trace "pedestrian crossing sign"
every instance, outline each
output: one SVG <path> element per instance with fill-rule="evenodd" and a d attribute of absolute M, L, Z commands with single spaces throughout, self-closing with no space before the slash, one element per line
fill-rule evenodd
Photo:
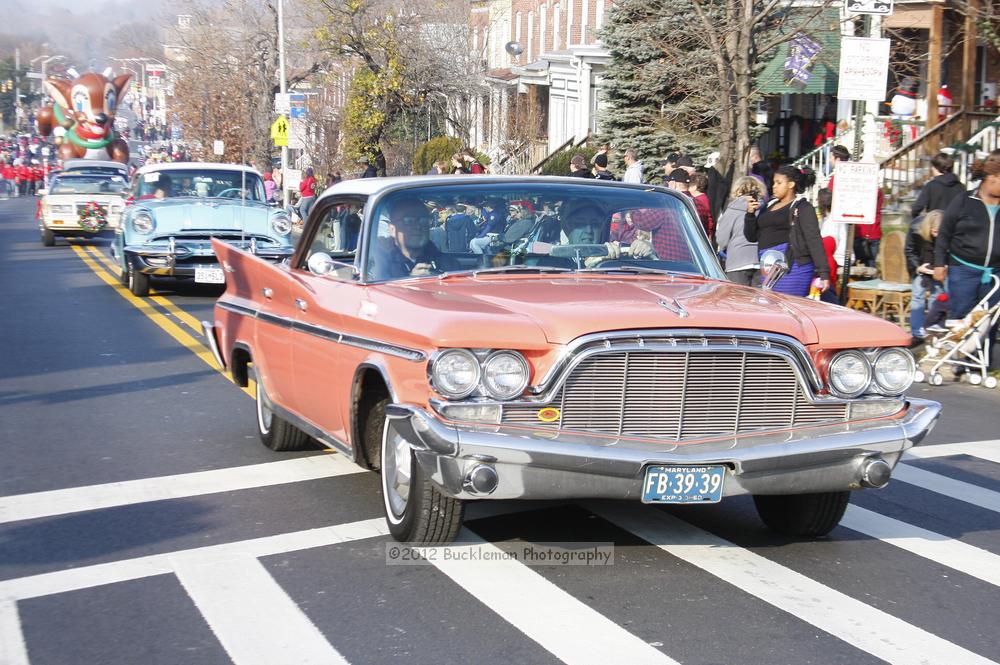
<path fill-rule="evenodd" d="M 275 120 L 270 129 L 270 135 L 276 146 L 288 146 L 288 133 L 289 125 L 287 117 L 282 115 Z"/>

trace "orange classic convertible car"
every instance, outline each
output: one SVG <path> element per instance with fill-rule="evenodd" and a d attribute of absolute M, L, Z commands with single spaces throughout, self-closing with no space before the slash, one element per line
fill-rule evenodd
<path fill-rule="evenodd" d="M 221 242 L 213 242 L 226 274 L 226 288 L 204 328 L 217 359 L 242 386 L 255 379 L 259 436 L 273 450 L 292 450 L 321 441 L 380 473 L 388 529 L 398 540 L 429 543 L 451 542 L 461 525 L 465 503 L 483 499 L 611 498 L 650 504 L 711 503 L 730 495 L 751 494 L 763 523 L 783 534 L 821 536 L 839 524 L 853 490 L 884 487 L 904 450 L 922 440 L 939 416 L 940 404 L 904 396 L 915 374 L 906 334 L 893 324 L 836 306 L 727 282 L 687 196 L 655 187 L 574 179 L 454 176 L 352 180 L 333 185 L 316 202 L 291 261 L 276 265 Z M 769 282 L 781 276 L 781 255 L 766 259 Z"/>

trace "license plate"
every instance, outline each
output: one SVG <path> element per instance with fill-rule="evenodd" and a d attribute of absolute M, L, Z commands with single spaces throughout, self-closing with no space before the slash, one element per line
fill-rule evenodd
<path fill-rule="evenodd" d="M 222 268 L 207 267 L 197 267 L 195 270 L 195 282 L 200 283 L 222 284 L 226 282 Z"/>
<path fill-rule="evenodd" d="M 53 220 L 52 223 L 54 225 L 60 225 L 64 224 L 63 220 Z"/>
<path fill-rule="evenodd" d="M 715 503 L 721 501 L 726 468 L 722 466 L 649 466 L 646 470 L 642 498 L 642 503 Z"/>

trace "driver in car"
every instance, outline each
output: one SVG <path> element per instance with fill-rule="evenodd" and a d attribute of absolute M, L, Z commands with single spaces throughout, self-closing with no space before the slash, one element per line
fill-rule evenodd
<path fill-rule="evenodd" d="M 597 201 L 581 199 L 565 204 L 560 211 L 562 225 L 560 245 L 603 245 L 607 255 L 588 257 L 585 261 L 586 267 L 593 267 L 604 261 L 620 259 L 624 255 L 629 255 L 634 258 L 646 258 L 655 256 L 650 238 L 644 237 L 630 238 L 631 244 L 624 248 L 619 240 L 607 241 L 610 223 L 610 213 Z"/>
<path fill-rule="evenodd" d="M 440 251 L 430 238 L 431 214 L 422 202 L 412 199 L 404 199 L 391 203 L 388 212 L 388 238 L 380 238 L 374 253 L 371 272 L 373 280 L 384 280 L 430 275 L 460 269 L 452 257 Z"/>

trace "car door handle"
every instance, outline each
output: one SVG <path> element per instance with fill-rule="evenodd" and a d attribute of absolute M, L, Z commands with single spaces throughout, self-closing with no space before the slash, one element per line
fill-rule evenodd
<path fill-rule="evenodd" d="M 273 296 L 273 291 L 271 288 L 265 287 L 261 290 L 263 297 L 267 299 L 271 299 Z"/>
<path fill-rule="evenodd" d="M 307 309 L 307 302 L 302 299 L 296 298 L 295 303 L 298 309 L 302 311 L 306 311 Z"/>

